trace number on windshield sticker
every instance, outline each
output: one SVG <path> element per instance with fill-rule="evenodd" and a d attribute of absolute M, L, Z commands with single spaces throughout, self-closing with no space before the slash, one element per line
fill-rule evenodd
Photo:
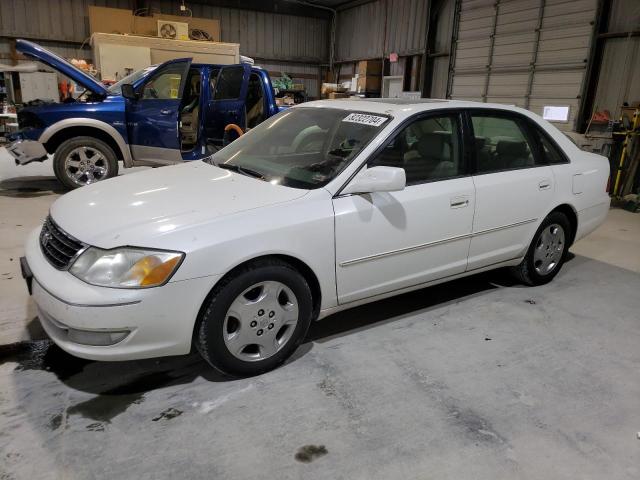
<path fill-rule="evenodd" d="M 387 119 L 387 117 L 366 114 L 356 113 L 351 113 L 341 121 L 346 122 L 355 123 L 378 127 L 384 123 Z"/>

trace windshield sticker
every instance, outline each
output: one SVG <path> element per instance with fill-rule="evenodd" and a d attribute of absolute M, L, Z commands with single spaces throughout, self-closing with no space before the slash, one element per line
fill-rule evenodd
<path fill-rule="evenodd" d="M 374 115 L 357 113 L 351 113 L 341 121 L 346 122 L 355 123 L 367 125 L 377 127 L 381 126 L 387 119 L 387 117 L 378 116 Z"/>

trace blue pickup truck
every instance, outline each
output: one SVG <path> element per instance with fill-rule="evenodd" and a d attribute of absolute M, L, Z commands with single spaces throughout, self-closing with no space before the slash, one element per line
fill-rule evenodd
<path fill-rule="evenodd" d="M 61 57 L 29 41 L 17 40 L 16 49 L 24 55 L 44 63 L 63 74 L 85 90 L 77 99 L 60 103 L 48 103 L 23 107 L 18 113 L 19 130 L 7 148 L 19 165 L 44 160 L 52 153 L 55 175 L 66 187 L 75 188 L 115 176 L 118 172 L 118 160 L 122 160 L 125 167 L 144 165 L 157 166 L 198 159 L 210 155 L 211 148 L 222 145 L 226 127 L 236 124 L 235 131 L 250 129 L 279 111 L 269 75 L 264 69 L 247 64 L 221 65 L 192 63 L 191 59 L 176 59 L 135 72 L 110 87 L 105 86 Z"/>

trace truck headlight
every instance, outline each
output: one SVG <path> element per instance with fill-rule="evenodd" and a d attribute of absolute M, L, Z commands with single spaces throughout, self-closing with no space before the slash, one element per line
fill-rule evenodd
<path fill-rule="evenodd" d="M 177 269 L 185 255 L 180 252 L 151 250 L 128 247 L 123 247 L 107 250 L 94 247 L 90 247 L 80 255 L 69 270 L 76 277 L 92 285 L 119 288 L 144 288 L 153 287 L 165 284 Z"/>

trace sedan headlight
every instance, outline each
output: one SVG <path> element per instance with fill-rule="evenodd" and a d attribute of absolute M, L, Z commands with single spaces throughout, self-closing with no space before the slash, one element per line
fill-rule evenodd
<path fill-rule="evenodd" d="M 90 247 L 80 255 L 69 270 L 76 277 L 90 284 L 98 286 L 121 288 L 144 288 L 158 286 L 167 282 L 179 266 L 184 256 L 182 252 L 159 251 L 127 247 L 105 250 L 94 247 Z"/>

